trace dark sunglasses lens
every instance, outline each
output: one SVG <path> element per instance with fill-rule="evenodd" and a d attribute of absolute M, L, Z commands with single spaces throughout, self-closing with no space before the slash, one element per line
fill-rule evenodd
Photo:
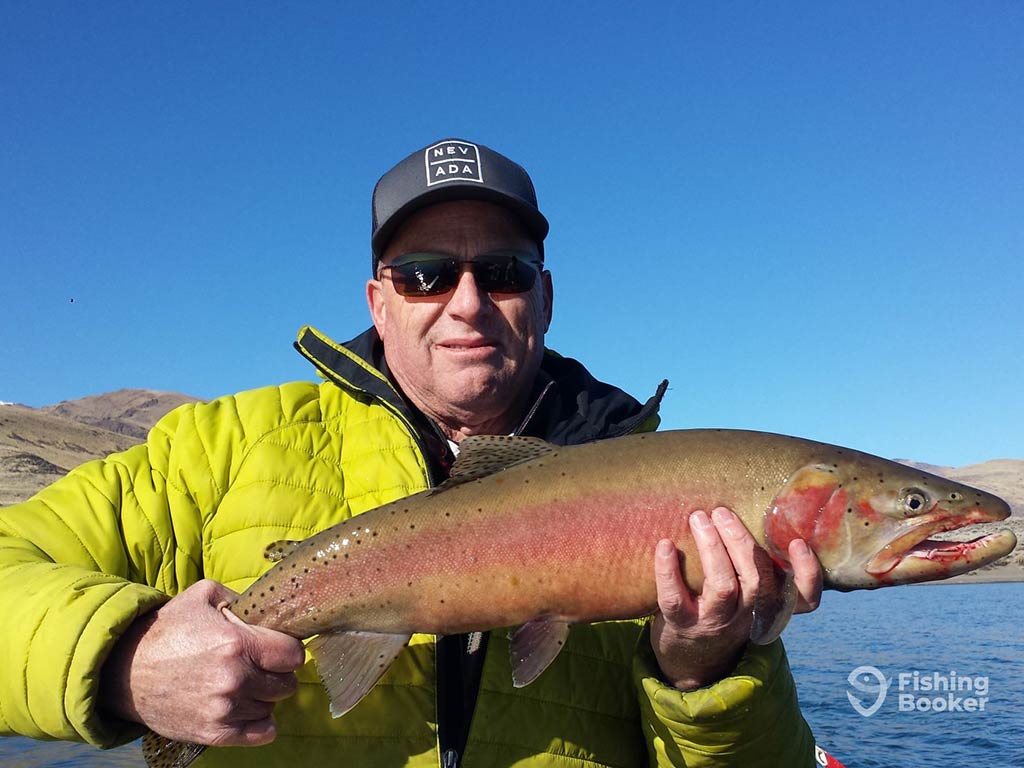
<path fill-rule="evenodd" d="M 513 257 L 501 258 L 482 259 L 474 262 L 473 272 L 478 285 L 483 290 L 489 293 L 520 293 L 528 291 L 533 287 L 538 273 L 536 267 L 532 264 Z"/>
<path fill-rule="evenodd" d="M 458 277 L 458 269 L 456 263 L 451 259 L 417 261 L 390 267 L 391 278 L 397 294 L 404 296 L 429 296 L 442 294 L 450 290 L 456 284 Z"/>

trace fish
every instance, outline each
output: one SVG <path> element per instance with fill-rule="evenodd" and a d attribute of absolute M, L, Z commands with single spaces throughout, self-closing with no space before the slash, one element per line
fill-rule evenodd
<path fill-rule="evenodd" d="M 521 688 L 536 679 L 557 656 L 573 624 L 645 617 L 658 610 L 652 560 L 658 541 L 668 538 L 676 544 L 686 585 L 699 593 L 704 578 L 687 520 L 691 511 L 729 507 L 751 532 L 775 580 L 755 602 L 750 640 L 759 644 L 774 641 L 788 621 L 796 601 L 787 549 L 794 538 L 805 540 L 822 565 L 825 589 L 845 591 L 944 579 L 978 568 L 1009 554 L 1017 541 L 1008 528 L 967 541 L 936 540 L 934 534 L 1009 518 L 1009 504 L 991 493 L 863 452 L 795 437 L 743 430 L 709 429 L 642 433 L 567 447 L 526 436 L 477 436 L 465 439 L 447 482 L 353 517 L 304 540 L 271 543 L 265 555 L 277 563 L 227 607 L 240 620 L 306 640 L 337 717 L 344 715 L 373 687 L 415 633 L 458 634 L 510 627 L 513 684 Z M 142 741 L 149 768 L 186 768 L 204 748 L 149 734 Z"/>

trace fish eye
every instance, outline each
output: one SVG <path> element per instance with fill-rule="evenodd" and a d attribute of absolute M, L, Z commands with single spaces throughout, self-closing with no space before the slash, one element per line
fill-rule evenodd
<path fill-rule="evenodd" d="M 901 501 L 904 510 L 910 513 L 915 514 L 924 510 L 927 504 L 927 496 L 924 491 L 916 488 L 909 488 L 903 492 Z"/>

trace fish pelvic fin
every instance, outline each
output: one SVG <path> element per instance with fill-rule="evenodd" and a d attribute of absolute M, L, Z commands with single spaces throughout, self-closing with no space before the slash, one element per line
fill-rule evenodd
<path fill-rule="evenodd" d="M 557 656 L 564 646 L 569 633 L 569 623 L 549 618 L 538 618 L 527 623 L 510 632 L 510 653 L 514 688 L 521 688 L 533 682 L 551 663 Z"/>
<path fill-rule="evenodd" d="M 148 768 L 186 768 L 194 762 L 202 753 L 206 749 L 205 745 L 178 741 L 166 738 L 150 730 L 142 737 L 142 753 Z"/>
<path fill-rule="evenodd" d="M 312 639 L 308 646 L 312 654 L 323 684 L 331 701 L 330 710 L 333 717 L 338 718 L 350 710 L 371 690 L 409 641 L 410 634 L 391 634 L 360 631 L 325 632 Z"/>
<path fill-rule="evenodd" d="M 436 489 L 438 491 L 485 477 L 511 467 L 546 455 L 558 449 L 558 446 L 538 438 L 506 435 L 484 435 L 468 437 L 461 442 L 459 455 L 451 469 L 450 478 Z"/>
<path fill-rule="evenodd" d="M 760 645 L 766 645 L 778 638 L 791 619 L 797 602 L 797 591 L 793 571 L 772 562 L 763 549 L 756 549 L 763 556 L 758 556 L 758 569 L 761 573 L 761 585 L 753 604 L 750 638 L 753 643 Z"/>

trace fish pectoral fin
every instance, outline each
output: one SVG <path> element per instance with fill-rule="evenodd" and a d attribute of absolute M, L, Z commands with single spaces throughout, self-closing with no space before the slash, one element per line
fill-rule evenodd
<path fill-rule="evenodd" d="M 278 562 L 284 559 L 302 544 L 302 541 L 290 540 L 281 540 L 270 543 L 265 549 L 263 555 L 265 559 L 271 562 Z"/>
<path fill-rule="evenodd" d="M 205 745 L 177 741 L 166 738 L 150 730 L 142 737 L 142 754 L 147 766 L 151 768 L 186 768 L 194 762 L 205 749 Z"/>
<path fill-rule="evenodd" d="M 766 645 L 777 639 L 788 624 L 796 606 L 797 594 L 793 571 L 779 566 L 773 562 L 769 562 L 771 568 L 768 574 L 767 567 L 758 562 L 758 567 L 762 577 L 761 582 L 769 586 L 760 588 L 754 600 L 750 638 L 753 643 L 760 645 Z M 764 550 L 759 550 L 769 560 Z"/>
<path fill-rule="evenodd" d="M 538 618 L 527 623 L 510 632 L 510 653 L 514 688 L 521 688 L 534 681 L 552 662 L 564 646 L 569 632 L 569 623 L 560 620 L 547 618 Z"/>
<path fill-rule="evenodd" d="M 390 634 L 359 631 L 325 632 L 312 639 L 308 644 L 323 684 L 331 701 L 330 710 L 334 718 L 340 717 L 350 710 L 371 690 L 409 641 L 410 634 Z"/>
<path fill-rule="evenodd" d="M 460 444 L 459 455 L 452 467 L 449 479 L 440 485 L 435 492 L 491 475 L 508 468 L 548 454 L 559 448 L 555 445 L 539 438 L 503 435 L 480 435 L 465 438 Z"/>

